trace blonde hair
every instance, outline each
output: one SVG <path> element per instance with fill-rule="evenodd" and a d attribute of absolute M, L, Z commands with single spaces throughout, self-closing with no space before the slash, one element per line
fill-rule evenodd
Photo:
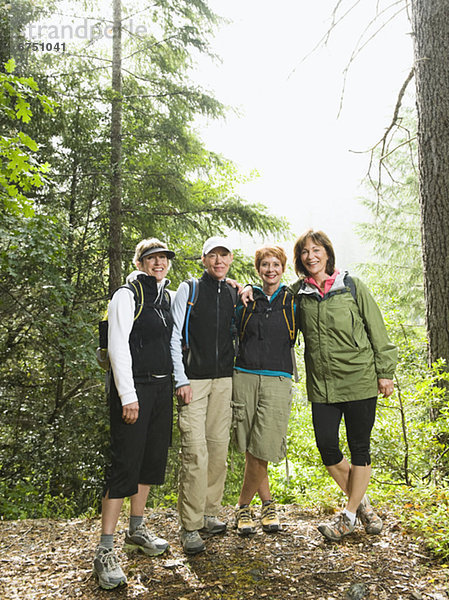
<path fill-rule="evenodd" d="M 267 256 L 273 256 L 278 259 L 281 263 L 284 272 L 286 266 L 287 260 L 287 256 L 285 250 L 281 246 L 277 245 L 269 245 L 267 244 L 256 250 L 254 262 L 257 272 L 259 272 L 260 265 L 262 260 Z"/>
<path fill-rule="evenodd" d="M 152 248 L 162 248 L 168 250 L 167 245 L 163 242 L 156 238 L 148 238 L 150 239 L 145 239 L 139 242 L 136 247 L 134 257 L 133 262 L 137 267 L 137 263 L 141 263 L 142 255 L 144 252 Z"/>

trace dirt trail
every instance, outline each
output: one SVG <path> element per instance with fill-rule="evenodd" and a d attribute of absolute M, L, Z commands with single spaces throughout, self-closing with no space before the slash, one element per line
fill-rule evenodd
<path fill-rule="evenodd" d="M 118 554 L 129 580 L 127 588 L 108 592 L 99 589 L 91 571 L 92 554 L 98 539 L 99 520 L 79 519 L 67 521 L 32 520 L 0 522 L 0 600 L 74 599 L 99 600 L 107 598 L 128 598 L 168 600 L 240 600 L 266 598 L 270 600 L 299 599 L 334 600 L 340 599 L 401 600 L 449 600 L 449 570 L 434 562 L 412 537 L 408 536 L 396 519 L 390 515 L 385 515 L 385 526 L 381 536 L 368 536 L 362 528 L 339 544 L 327 543 L 315 528 L 321 517 L 289 504 L 279 508 L 283 529 L 281 533 L 268 535 L 260 531 L 250 539 L 240 538 L 232 528 L 226 534 L 208 538 L 206 553 L 186 558 L 179 544 L 176 514 L 173 510 L 149 512 L 147 519 L 149 526 L 171 542 L 170 550 L 161 557 L 149 558 L 141 554 L 126 555 L 120 547 L 127 520 L 121 520 L 117 542 Z M 233 509 L 227 506 L 220 515 L 232 523 Z"/>

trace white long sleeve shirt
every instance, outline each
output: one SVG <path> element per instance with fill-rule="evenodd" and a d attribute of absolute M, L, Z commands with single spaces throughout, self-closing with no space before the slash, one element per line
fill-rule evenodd
<path fill-rule="evenodd" d="M 189 296 L 189 287 L 188 283 L 184 281 L 179 286 L 172 304 L 172 314 L 174 322 L 170 346 L 174 372 L 175 386 L 177 388 L 191 384 L 186 375 L 183 362 L 182 344 L 183 334 L 183 330 L 187 307 L 187 303 Z"/>

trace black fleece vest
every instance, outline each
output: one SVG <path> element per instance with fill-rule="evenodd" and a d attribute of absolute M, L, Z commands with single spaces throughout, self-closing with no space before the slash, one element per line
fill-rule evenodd
<path fill-rule="evenodd" d="M 173 369 L 170 351 L 170 342 L 173 325 L 173 319 L 170 312 L 170 303 L 165 292 L 156 304 L 158 293 L 156 279 L 152 276 L 140 274 L 136 277 L 142 284 L 144 295 L 144 302 L 141 314 L 135 321 L 129 337 L 129 342 L 132 360 L 133 377 L 136 382 L 142 383 L 150 380 L 152 375 L 159 375 L 170 374 Z"/>
<path fill-rule="evenodd" d="M 291 340 L 283 309 L 283 301 L 285 290 L 281 290 L 271 304 L 265 295 L 255 288 L 254 292 L 255 304 L 249 303 L 246 311 L 243 315 L 240 325 L 240 332 L 244 326 L 244 331 L 240 341 L 239 351 L 235 366 L 250 370 L 265 370 L 286 372 L 292 374 L 293 368 L 291 353 Z M 292 295 L 288 292 L 285 301 L 285 311 L 288 311 L 287 317 L 291 328 L 292 324 L 291 310 Z"/>
<path fill-rule="evenodd" d="M 189 327 L 189 348 L 184 354 L 184 363 L 186 374 L 189 379 L 204 379 L 228 377 L 232 376 L 234 360 L 234 351 L 232 329 L 235 314 L 233 301 L 227 285 L 224 281 L 217 281 L 205 271 L 198 282 L 198 297 L 190 314 Z"/>

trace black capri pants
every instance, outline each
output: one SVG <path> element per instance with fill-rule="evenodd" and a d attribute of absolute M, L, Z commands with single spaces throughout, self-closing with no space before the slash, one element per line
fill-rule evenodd
<path fill-rule="evenodd" d="M 377 397 L 362 400 L 330 404 L 312 403 L 312 414 L 316 443 L 323 462 L 325 466 L 332 466 L 341 462 L 343 455 L 339 447 L 339 428 L 343 414 L 344 416 L 348 444 L 351 455 L 351 464 L 358 466 L 366 466 L 371 464 L 370 449 L 370 438 L 375 419 Z"/>
<path fill-rule="evenodd" d="M 122 418 L 122 405 L 112 377 L 109 396 L 110 422 L 110 464 L 107 472 L 104 496 L 109 491 L 108 498 L 122 498 L 136 494 L 138 490 L 138 484 L 151 485 L 159 485 L 164 482 L 168 451 L 171 442 L 173 417 L 172 408 L 172 376 L 161 378 L 152 378 L 152 382 L 134 383 L 139 403 L 139 416 L 134 424 L 126 424 Z"/>

